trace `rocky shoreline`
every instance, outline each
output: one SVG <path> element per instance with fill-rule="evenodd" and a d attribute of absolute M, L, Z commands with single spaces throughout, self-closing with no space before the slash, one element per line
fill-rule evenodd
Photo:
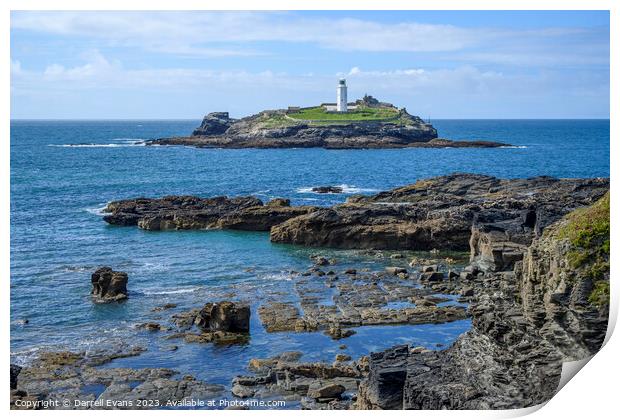
<path fill-rule="evenodd" d="M 293 119 L 286 110 L 264 111 L 258 114 L 240 119 L 231 119 L 227 112 L 214 112 L 205 116 L 200 126 L 189 136 L 162 138 L 147 141 L 145 145 L 189 146 L 203 148 L 225 148 L 230 149 L 253 148 L 306 148 L 351 149 L 410 148 L 483 148 L 506 147 L 511 145 L 505 143 L 478 140 L 464 141 L 455 141 L 438 138 L 436 129 L 418 117 L 408 114 L 405 109 L 397 110 L 395 119 L 383 121 L 367 121 L 331 122 L 318 125 L 312 122 Z"/>
<path fill-rule="evenodd" d="M 469 251 L 485 265 L 496 269 L 509 268 L 522 257 L 524 250 L 543 229 L 574 209 L 591 204 L 609 190 L 609 179 L 560 179 L 549 177 L 504 180 L 489 176 L 458 173 L 419 181 L 415 184 L 370 196 L 354 195 L 348 197 L 346 203 L 331 207 L 293 206 L 285 199 L 275 199 L 265 204 L 256 197 L 219 197 L 207 199 L 190 196 L 170 196 L 159 199 L 143 198 L 114 201 L 106 206 L 104 220 L 111 225 L 136 226 L 146 230 L 187 229 L 226 229 L 268 231 L 273 242 L 312 246 L 351 249 L 398 249 L 428 251 L 433 249 L 446 250 Z"/>
<path fill-rule="evenodd" d="M 207 199 L 185 196 L 123 200 L 109 203 L 104 220 L 109 224 L 153 230 L 178 229 L 233 229 L 270 231 L 271 241 L 313 246 L 401 250 L 390 255 L 393 263 L 380 271 L 370 271 L 362 267 L 338 268 L 329 259 L 317 254 L 306 272 L 290 272 L 296 299 L 271 296 L 257 304 L 256 312 L 266 333 L 285 332 L 300 334 L 320 332 L 339 342 L 365 326 L 445 323 L 471 318 L 472 328 L 446 349 L 435 350 L 411 345 L 399 346 L 353 360 L 345 354 L 336 355 L 334 362 L 302 361 L 300 352 L 290 352 L 250 361 L 247 374 L 232 377 L 229 389 L 164 369 L 95 368 L 115 358 L 140 355 L 144 348 L 90 356 L 73 353 L 42 354 L 31 366 L 11 366 L 11 408 L 18 408 L 16 402 L 68 397 L 84 401 L 121 400 L 133 405 L 143 398 L 163 402 L 188 398 L 285 399 L 307 409 L 498 409 L 521 408 L 541 403 L 552 397 L 558 385 L 563 362 L 587 357 L 598 351 L 605 337 L 609 307 L 609 179 L 536 178 L 504 180 L 482 175 L 456 174 L 419 181 L 412 185 L 369 196 L 350 196 L 346 203 L 331 207 L 291 206 L 287 199 L 277 199 L 265 204 L 254 197 L 219 197 Z M 163 319 L 138 326 L 177 346 L 185 343 L 239 345 L 251 337 L 249 306 L 236 300 L 212 302 L 190 311 L 177 311 L 175 305 L 154 309 L 154 313 L 166 314 Z M 404 254 L 413 250 L 469 251 L 467 266 L 443 256 L 406 260 Z M 107 295 L 99 288 L 117 275 L 124 296 L 127 278 L 106 267 L 91 278 L 96 295 Z M 80 408 L 112 408 L 86 405 Z"/>

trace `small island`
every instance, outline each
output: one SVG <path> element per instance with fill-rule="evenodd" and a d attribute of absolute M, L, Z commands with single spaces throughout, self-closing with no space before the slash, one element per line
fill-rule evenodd
<path fill-rule="evenodd" d="M 163 138 L 148 141 L 146 145 L 181 145 L 199 147 L 226 148 L 308 148 L 317 147 L 329 149 L 364 149 L 420 147 L 427 148 L 481 147 L 485 148 L 510 146 L 504 143 L 477 140 L 465 141 L 452 141 L 438 137 L 437 129 L 419 117 L 409 114 L 405 108 L 400 109 L 389 103 L 381 102 L 368 94 L 352 103 L 347 102 L 347 88 L 345 79 L 341 79 L 337 87 L 337 103 L 327 103 L 305 108 L 290 106 L 286 109 L 268 110 L 254 115 L 239 119 L 230 118 L 229 112 L 212 112 L 205 116 L 201 124 L 190 136 Z"/>

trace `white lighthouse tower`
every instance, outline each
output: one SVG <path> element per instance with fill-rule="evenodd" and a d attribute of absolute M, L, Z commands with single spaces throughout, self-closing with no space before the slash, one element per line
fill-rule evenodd
<path fill-rule="evenodd" d="M 337 88 L 337 105 L 336 110 L 339 112 L 347 112 L 347 88 L 345 79 L 340 79 Z"/>

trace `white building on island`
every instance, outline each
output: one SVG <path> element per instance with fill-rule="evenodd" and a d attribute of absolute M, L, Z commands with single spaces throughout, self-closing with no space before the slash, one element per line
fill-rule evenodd
<path fill-rule="evenodd" d="M 336 103 L 322 103 L 321 106 L 324 107 L 327 112 L 343 112 L 345 113 L 357 109 L 357 106 L 355 102 L 351 103 L 347 103 L 348 96 L 347 93 L 347 87 L 345 79 L 339 79 L 337 87 L 337 99 Z"/>
<path fill-rule="evenodd" d="M 345 79 L 340 79 L 337 88 L 337 99 L 336 108 L 337 112 L 348 112 L 347 105 L 347 88 Z"/>

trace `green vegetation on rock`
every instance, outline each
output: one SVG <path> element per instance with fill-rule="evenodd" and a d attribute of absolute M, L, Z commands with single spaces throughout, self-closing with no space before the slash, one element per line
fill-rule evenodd
<path fill-rule="evenodd" d="M 567 239 L 572 247 L 567 256 L 572 269 L 584 269 L 586 273 L 595 284 L 592 292 L 588 299 L 590 303 L 599 306 L 609 302 L 609 273 L 610 267 L 609 263 L 610 245 L 610 196 L 608 192 L 592 206 L 574 211 L 567 216 L 568 222 L 559 230 L 558 235 L 560 239 Z"/>
<path fill-rule="evenodd" d="M 609 282 L 605 281 L 599 281 L 594 284 L 594 288 L 588 298 L 589 303 L 598 307 L 609 305 L 610 301 L 610 287 Z"/>
<path fill-rule="evenodd" d="M 300 123 L 289 118 L 283 113 L 272 113 L 263 113 L 258 117 L 257 122 L 260 128 L 267 129 L 281 128 L 285 127 L 294 126 Z"/>
<path fill-rule="evenodd" d="M 364 121 L 389 121 L 398 119 L 399 115 L 399 111 L 395 108 L 391 107 L 376 107 L 378 108 L 360 106 L 356 109 L 345 113 L 329 112 L 322 106 L 310 108 L 306 108 L 294 113 L 288 114 L 289 118 L 311 122 L 319 122 L 336 123 Z"/>

